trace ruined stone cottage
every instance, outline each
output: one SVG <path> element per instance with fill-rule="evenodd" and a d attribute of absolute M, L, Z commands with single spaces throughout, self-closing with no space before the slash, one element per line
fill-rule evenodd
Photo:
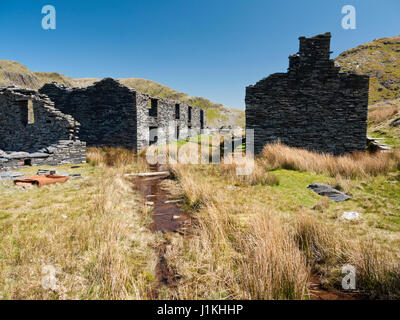
<path fill-rule="evenodd" d="M 326 33 L 310 38 L 300 37 L 300 48 L 298 53 L 289 57 L 289 68 L 287 73 L 276 73 L 246 88 L 246 129 L 254 129 L 254 148 L 256 153 L 260 152 L 266 144 L 279 140 L 286 145 L 338 155 L 359 150 L 365 150 L 366 146 L 369 77 L 361 75 L 340 72 L 340 68 L 334 66 L 334 61 L 330 59 L 330 47 L 331 33 Z"/>
<path fill-rule="evenodd" d="M 5 169 L 27 165 L 55 165 L 67 163 L 79 163 L 86 162 L 86 147 L 85 143 L 80 141 L 78 136 L 79 132 L 79 123 L 74 120 L 71 116 L 67 115 L 56 109 L 48 97 L 33 90 L 16 88 L 17 87 L 0 87 L 0 169 Z"/>
<path fill-rule="evenodd" d="M 123 147 L 133 149 L 139 152 L 142 148 L 154 143 L 183 139 L 191 135 L 199 134 L 206 124 L 206 116 L 205 111 L 176 100 L 154 98 L 123 85 L 114 79 L 106 78 L 88 87 L 82 88 L 70 88 L 54 83 L 45 84 L 38 92 L 48 95 L 59 110 L 74 117 L 81 124 L 80 137 L 89 146 L 104 146 Z"/>

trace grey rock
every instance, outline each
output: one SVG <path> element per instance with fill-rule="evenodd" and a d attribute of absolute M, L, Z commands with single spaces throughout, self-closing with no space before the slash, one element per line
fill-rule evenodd
<path fill-rule="evenodd" d="M 400 118 L 399 118 L 395 120 L 389 125 L 392 127 L 399 127 L 400 125 Z"/>
<path fill-rule="evenodd" d="M 350 199 L 350 197 L 344 193 L 328 185 L 319 183 L 314 183 L 310 185 L 307 187 L 312 190 L 318 194 L 322 196 L 326 196 L 330 198 L 332 200 L 336 202 L 343 202 Z"/>

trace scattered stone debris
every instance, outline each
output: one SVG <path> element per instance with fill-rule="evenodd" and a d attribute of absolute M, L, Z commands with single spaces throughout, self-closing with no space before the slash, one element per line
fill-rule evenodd
<path fill-rule="evenodd" d="M 399 127 L 400 125 L 400 118 L 396 119 L 389 125 L 392 127 Z"/>
<path fill-rule="evenodd" d="M 49 169 L 51 170 L 43 169 L 38 169 L 37 174 L 38 175 L 54 175 L 56 174 L 56 170 L 54 169 L 55 170 Z"/>
<path fill-rule="evenodd" d="M 12 180 L 16 178 L 22 177 L 23 175 L 22 173 L 10 171 L 6 171 L 4 172 L 0 172 L 0 180 Z"/>
<path fill-rule="evenodd" d="M 146 201 L 145 204 L 147 206 L 153 206 L 154 204 L 154 202 L 150 201 Z"/>
<path fill-rule="evenodd" d="M 342 219 L 349 220 L 356 220 L 360 218 L 360 214 L 357 212 L 344 212 L 342 216 L 341 217 Z"/>
<path fill-rule="evenodd" d="M 234 190 L 238 188 L 237 187 L 232 185 L 228 185 L 227 188 L 228 189 Z"/>
<path fill-rule="evenodd" d="M 161 176 L 165 175 L 167 176 L 171 173 L 168 171 L 161 171 L 159 172 L 152 172 L 138 173 L 134 173 L 126 174 L 123 176 L 130 177 L 128 176 L 142 177 L 146 177 Z"/>
<path fill-rule="evenodd" d="M 350 197 L 344 193 L 328 185 L 320 183 L 313 183 L 307 187 L 310 189 L 322 196 L 326 196 L 330 198 L 332 200 L 336 202 L 343 202 L 349 199 L 350 199 Z"/>
<path fill-rule="evenodd" d="M 178 200 L 170 200 L 163 202 L 166 204 L 174 203 L 178 203 L 184 200 L 180 199 L 176 199 Z"/>
<path fill-rule="evenodd" d="M 385 151 L 392 150 L 390 149 L 392 148 L 387 145 L 377 141 L 377 140 L 381 140 L 384 138 L 374 138 L 367 136 L 367 144 L 368 150 L 372 151 L 371 152 L 381 151 Z"/>
<path fill-rule="evenodd" d="M 69 174 L 68 176 L 74 179 L 78 178 L 82 178 L 82 175 L 80 174 Z"/>

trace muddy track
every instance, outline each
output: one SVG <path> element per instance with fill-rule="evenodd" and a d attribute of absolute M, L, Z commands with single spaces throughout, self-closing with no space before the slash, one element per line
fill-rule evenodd
<path fill-rule="evenodd" d="M 146 205 L 152 208 L 152 224 L 148 227 L 154 232 L 161 232 L 164 234 L 171 233 L 178 233 L 182 235 L 186 235 L 191 225 L 191 221 L 190 216 L 182 211 L 177 204 L 179 201 L 170 199 L 168 192 L 161 187 L 161 181 L 169 176 L 166 174 L 149 177 L 137 177 L 131 180 L 134 184 L 134 188 L 140 192 L 144 200 Z M 158 290 L 163 286 L 171 288 L 175 288 L 180 277 L 168 264 L 165 257 L 169 241 L 165 236 L 163 243 L 157 248 L 158 256 L 158 262 L 156 268 L 156 274 L 157 282 L 153 290 L 153 295 L 155 299 L 159 298 Z M 151 172 L 160 172 L 166 170 L 158 166 L 150 166 Z"/>
<path fill-rule="evenodd" d="M 312 274 L 310 278 L 309 287 L 309 291 L 311 300 L 363 300 L 367 299 L 366 296 L 361 295 L 357 292 L 346 292 L 340 291 L 336 289 L 327 289 L 322 287 L 320 279 L 318 275 Z"/>

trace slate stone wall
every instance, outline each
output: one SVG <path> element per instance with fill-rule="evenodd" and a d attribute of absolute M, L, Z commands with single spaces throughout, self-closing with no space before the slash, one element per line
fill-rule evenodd
<path fill-rule="evenodd" d="M 32 90 L 13 87 L 0 87 L 0 169 L 20 166 L 26 164 L 32 165 L 39 164 L 47 164 L 54 165 L 64 163 L 81 163 L 86 161 L 86 148 L 84 142 L 79 141 L 78 137 L 80 124 L 69 115 L 66 115 L 56 109 L 48 97 Z"/>
<path fill-rule="evenodd" d="M 283 143 L 290 146 L 304 148 L 315 151 L 329 153 L 337 155 L 360 150 L 365 150 L 366 146 L 369 77 L 348 73 L 341 73 L 339 69 L 330 58 L 330 44 L 331 34 L 327 33 L 310 38 L 300 37 L 300 49 L 298 53 L 289 57 L 289 69 L 287 73 L 276 73 L 246 88 L 246 129 L 254 129 L 255 152 L 259 153 L 266 144 L 279 140 Z"/>
<path fill-rule="evenodd" d="M 168 99 L 159 99 L 136 91 L 123 85 L 114 79 L 106 78 L 86 88 L 69 88 L 53 83 L 47 84 L 38 91 L 49 96 L 57 108 L 66 113 L 71 115 L 81 123 L 80 137 L 90 146 L 121 146 L 139 151 L 150 144 L 154 139 L 159 143 L 176 139 L 176 128 L 179 127 L 179 139 L 184 139 L 187 135 L 200 134 L 200 112 L 198 108 L 192 107 L 192 122 L 188 123 L 188 105 L 179 101 Z M 180 107 L 180 119 L 175 119 L 175 107 L 178 103 Z M 152 113 L 150 109 L 152 99 L 157 106 L 157 111 Z M 154 134 L 154 137 L 150 137 L 150 128 L 158 128 L 158 133 Z M 206 125 L 206 115 L 204 111 L 204 128 Z M 187 129 L 192 126 L 191 132 Z M 162 136 L 163 131 L 166 137 Z M 155 139 L 157 135 L 161 136 Z"/>
<path fill-rule="evenodd" d="M 88 146 L 107 146 L 116 147 L 121 146 L 132 149 L 136 148 L 136 102 L 135 91 L 109 78 L 108 78 L 93 84 L 95 85 L 83 88 L 69 88 L 53 83 L 44 85 L 39 91 L 49 96 L 59 110 L 74 117 L 81 125 L 80 138 L 87 143 Z"/>

